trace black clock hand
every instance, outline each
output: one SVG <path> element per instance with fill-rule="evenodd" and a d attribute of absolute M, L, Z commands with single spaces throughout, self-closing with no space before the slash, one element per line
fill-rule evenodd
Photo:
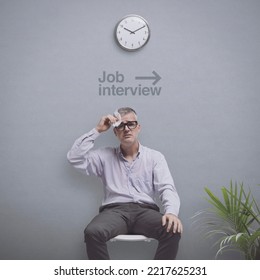
<path fill-rule="evenodd" d="M 130 32 L 130 34 L 134 34 L 136 33 L 126 28 L 123 28 L 126 30 Z"/>
<path fill-rule="evenodd" d="M 141 27 L 136 30 L 135 30 L 131 33 L 134 33 L 140 30 L 145 27 L 145 25 Z"/>

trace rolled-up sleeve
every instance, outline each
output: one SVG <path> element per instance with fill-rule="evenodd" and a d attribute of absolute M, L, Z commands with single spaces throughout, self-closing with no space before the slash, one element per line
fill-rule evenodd
<path fill-rule="evenodd" d="M 78 138 L 74 143 L 72 147 L 67 154 L 67 158 L 70 163 L 71 164 L 76 168 L 84 171 L 89 175 L 94 174 L 92 175 L 100 176 L 102 171 L 102 166 L 100 157 L 98 151 L 92 150 L 90 150 L 94 147 L 94 142 L 98 137 L 100 134 L 95 128 Z"/>

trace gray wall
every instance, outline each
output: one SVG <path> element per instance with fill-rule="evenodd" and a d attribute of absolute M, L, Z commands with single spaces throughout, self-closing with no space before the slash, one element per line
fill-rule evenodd
<path fill-rule="evenodd" d="M 182 201 L 181 214 L 185 230 L 180 246 L 178 259 L 213 259 L 214 253 L 209 242 L 204 240 L 191 223 L 191 217 L 198 210 L 207 207 L 203 188 L 207 185 L 218 193 L 220 186 L 229 184 L 231 178 L 250 187 L 259 202 L 260 164 L 259 97 L 260 2 L 256 0 L 167 0 L 161 1 L 73 0 L 0 0 L 0 129 L 0 259 L 86 259 L 82 230 L 97 212 L 102 198 L 102 187 L 100 181 L 93 177 L 86 177 L 67 164 L 66 153 L 76 138 L 96 125 L 101 115 L 113 112 L 119 106 L 132 106 L 137 110 L 142 127 L 141 142 L 164 153 L 171 169 Z M 132 53 L 125 52 L 116 45 L 113 36 L 114 26 L 121 17 L 131 13 L 140 14 L 150 22 L 152 34 L 150 41 L 142 50 Z M 104 70 L 114 74 L 117 70 L 125 76 L 124 82 L 115 86 L 152 87 L 151 81 L 136 81 L 133 77 L 152 74 L 153 69 L 163 78 L 155 85 L 161 88 L 160 95 L 99 96 L 99 78 Z M 109 243 L 112 258 L 152 258 L 156 244 L 141 244 Z M 117 141 L 111 131 L 97 140 L 96 146 L 117 145 Z M 240 258 L 235 253 L 222 258 Z"/>

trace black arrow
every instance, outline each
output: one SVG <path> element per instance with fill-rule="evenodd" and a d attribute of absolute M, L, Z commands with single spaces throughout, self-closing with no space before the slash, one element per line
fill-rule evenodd
<path fill-rule="evenodd" d="M 152 72 L 154 76 L 138 76 L 134 78 L 137 80 L 154 80 L 153 83 L 154 86 L 161 78 L 157 72 L 154 71 Z"/>

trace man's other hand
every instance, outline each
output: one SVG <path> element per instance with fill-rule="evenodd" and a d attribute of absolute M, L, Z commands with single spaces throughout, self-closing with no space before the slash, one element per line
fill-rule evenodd
<path fill-rule="evenodd" d="M 162 226 L 166 226 L 166 231 L 169 232 L 172 230 L 173 233 L 177 233 L 175 232 L 182 233 L 183 231 L 183 227 L 181 222 L 179 218 L 175 215 L 170 213 L 166 213 L 162 218 Z"/>

